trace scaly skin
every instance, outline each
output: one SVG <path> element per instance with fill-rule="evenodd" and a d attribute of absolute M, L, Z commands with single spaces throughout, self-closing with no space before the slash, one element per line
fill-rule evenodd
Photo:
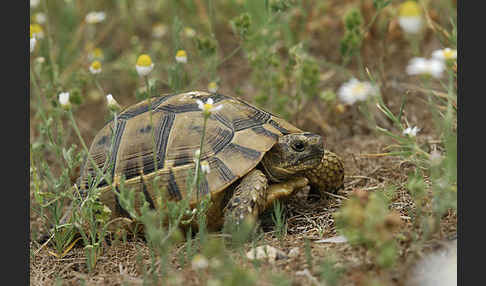
<path fill-rule="evenodd" d="M 274 201 L 286 197 L 291 196 L 296 190 L 300 190 L 308 185 L 309 181 L 306 177 L 298 177 L 297 178 L 284 182 L 280 183 L 276 183 L 269 186 L 265 205 L 265 209 L 272 206 Z"/>
<path fill-rule="evenodd" d="M 308 185 L 309 181 L 306 177 L 300 177 L 281 183 L 268 184 L 268 180 L 263 172 L 257 169 L 254 169 L 243 178 L 241 182 L 236 188 L 230 200 L 223 210 L 225 221 L 229 220 L 237 224 L 247 218 L 255 221 L 262 212 L 273 204 L 274 201 L 280 198 L 292 195 L 295 191 Z"/>
<path fill-rule="evenodd" d="M 260 213 L 264 210 L 268 189 L 268 180 L 261 170 L 254 169 L 246 175 L 235 189 L 231 198 L 223 210 L 225 222 L 230 221 L 237 225 L 246 218 L 256 219 Z"/>
<path fill-rule="evenodd" d="M 305 172 L 305 177 L 309 179 L 311 185 L 317 188 L 323 196 L 325 192 L 334 193 L 340 188 L 343 187 L 344 179 L 344 166 L 341 158 L 334 153 L 326 150 L 319 166 L 318 167 Z"/>

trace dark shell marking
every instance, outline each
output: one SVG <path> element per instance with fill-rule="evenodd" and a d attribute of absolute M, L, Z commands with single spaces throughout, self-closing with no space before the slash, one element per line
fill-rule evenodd
<path fill-rule="evenodd" d="M 169 199 L 179 200 L 186 195 L 188 169 L 193 169 L 195 165 L 193 161 L 194 151 L 199 148 L 200 140 L 203 127 L 203 116 L 196 102 L 196 98 L 205 101 L 211 97 L 216 105 L 223 104 L 223 108 L 211 115 L 208 121 L 201 158 L 209 163 L 211 171 L 201 185 L 200 193 L 212 193 L 221 191 L 254 168 L 260 161 L 263 156 L 275 143 L 279 136 L 302 131 L 284 120 L 257 108 L 241 100 L 223 95 L 204 92 L 188 92 L 188 93 L 168 95 L 144 101 L 129 107 L 120 113 L 118 117 L 112 146 L 113 120 L 107 123 L 95 137 L 90 148 L 90 154 L 100 169 L 105 165 L 105 161 L 110 158 L 111 173 L 115 187 L 123 176 L 127 186 L 137 186 L 144 195 L 152 208 L 156 206 L 154 193 L 152 189 L 152 179 L 159 176 L 160 188 L 165 189 Z M 87 188 L 88 178 L 95 174 L 93 169 L 86 160 L 80 179 L 80 188 Z M 101 197 L 121 214 L 124 214 L 114 194 L 108 194 Z M 111 188 L 104 181 L 97 186 L 103 188 L 102 192 L 111 193 Z M 154 129 L 150 126 L 153 121 Z"/>

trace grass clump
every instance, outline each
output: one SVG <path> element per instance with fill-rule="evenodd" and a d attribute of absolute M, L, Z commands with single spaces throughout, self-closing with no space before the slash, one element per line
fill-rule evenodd
<path fill-rule="evenodd" d="M 393 266 L 397 259 L 397 248 L 394 233 L 400 225 L 400 216 L 395 212 L 388 211 L 388 202 L 381 192 L 374 192 L 369 194 L 364 191 L 357 191 L 357 194 L 351 197 L 335 215 L 336 223 L 339 232 L 346 237 L 349 242 L 353 245 L 360 245 L 365 247 L 371 251 L 373 258 L 378 265 L 385 268 Z"/>

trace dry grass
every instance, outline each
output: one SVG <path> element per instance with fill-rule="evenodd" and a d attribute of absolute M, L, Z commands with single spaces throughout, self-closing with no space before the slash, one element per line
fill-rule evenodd
<path fill-rule="evenodd" d="M 411 244 L 410 234 L 417 231 L 411 223 L 410 210 L 414 208 L 413 200 L 404 186 L 409 174 L 416 166 L 394 157 L 369 155 L 383 153 L 383 148 L 391 143 L 387 137 L 376 134 L 354 106 L 339 114 L 318 100 L 309 103 L 293 122 L 302 129 L 323 134 L 327 148 L 343 157 L 346 172 L 344 189 L 324 201 L 312 194 L 305 200 L 291 198 L 286 203 L 288 234 L 279 240 L 271 230 L 271 219 L 263 217 L 267 231 L 259 244 L 269 244 L 288 254 L 289 250 L 295 247 L 299 248 L 299 255 L 263 264 L 258 270 L 258 285 L 272 285 L 271 278 L 272 273 L 285 273 L 291 280 L 290 285 L 312 285 L 314 279 L 318 278 L 318 262 L 332 255 L 345 270 L 345 275 L 339 285 L 366 285 L 370 277 L 378 277 L 384 285 L 402 285 L 411 265 L 426 252 L 441 246 L 440 241 L 457 234 L 457 216 L 451 213 L 443 217 L 439 233 L 419 250 Z M 400 234 L 405 237 L 400 240 L 398 261 L 392 271 L 384 271 L 373 264 L 365 248 L 351 246 L 346 243 L 315 243 L 320 239 L 337 235 L 333 215 L 350 195 L 357 190 L 371 192 L 382 190 L 386 186 L 394 186 L 391 208 L 399 212 L 402 224 Z M 93 272 L 88 273 L 85 263 L 84 251 L 80 242 L 62 259 L 54 258 L 45 247 L 30 258 L 30 280 L 32 285 L 51 285 L 59 280 L 64 285 L 81 285 L 83 280 L 89 285 L 141 285 L 144 281 L 144 265 L 150 264 L 150 250 L 144 241 L 140 238 L 107 245 Z M 380 71 L 383 86 L 382 93 L 387 106 L 395 112 L 400 108 L 402 94 L 407 94 L 405 114 L 411 125 L 421 125 L 419 140 L 432 143 L 437 140 L 433 121 L 422 94 L 416 85 L 403 75 L 404 67 L 411 56 L 401 50 L 406 44 L 397 28 L 391 27 L 384 42 L 377 39 L 375 28 L 368 34 L 362 52 L 370 69 Z M 339 62 L 338 43 L 343 28 L 340 20 L 347 6 L 355 3 L 344 1 L 345 3 L 330 11 L 324 16 L 311 15 L 302 38 L 310 38 L 310 50 L 313 55 L 332 61 Z M 248 76 L 249 70 L 247 62 L 240 53 L 217 70 L 221 80 L 219 93 L 234 95 L 233 87 L 238 86 L 249 100 L 255 91 Z M 90 142 L 106 120 L 101 114 L 106 114 L 104 104 L 88 101 L 77 109 L 75 116 L 86 142 Z M 176 254 L 182 248 L 180 243 L 173 251 L 172 263 L 176 278 L 168 285 L 206 285 L 207 275 L 197 275 L 190 267 L 180 268 L 177 263 Z M 235 48 L 235 40 L 228 28 L 216 26 L 216 34 L 224 56 Z M 36 213 L 31 212 L 31 252 L 36 251 L 40 245 L 35 241 L 47 230 Z M 320 84 L 326 88 L 336 88 L 346 79 L 329 68 L 323 68 L 322 73 L 329 76 Z M 119 103 L 124 106 L 134 103 L 135 99 L 124 92 L 130 87 L 120 86 L 113 77 L 106 88 L 120 90 Z M 425 37 L 422 52 L 427 55 L 441 45 L 430 30 Z M 308 265 L 304 249 L 306 240 L 310 241 L 314 265 Z M 370 18 L 369 5 L 373 1 L 361 1 L 365 20 Z M 378 115 L 378 125 L 388 128 L 392 124 Z M 31 119 L 31 139 L 36 137 L 36 121 Z M 256 271 L 249 261 L 240 261 L 248 266 L 249 271 Z M 305 269 L 310 269 L 310 275 L 298 275 Z M 67 142 L 76 142 L 75 136 L 70 136 Z M 358 67 L 352 64 L 348 70 L 356 71 Z M 31 206 L 35 202 L 31 193 Z M 380 70 L 381 64 L 388 69 Z M 48 162 L 56 159 L 45 158 Z M 245 248 L 250 249 L 251 243 Z"/>

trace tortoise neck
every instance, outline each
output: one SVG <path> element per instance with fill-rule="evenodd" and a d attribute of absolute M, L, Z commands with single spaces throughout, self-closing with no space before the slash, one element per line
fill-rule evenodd
<path fill-rule="evenodd" d="M 275 171 L 279 171 L 277 169 L 272 167 L 265 159 L 265 156 L 259 164 L 258 163 L 259 168 L 265 175 L 270 181 L 275 183 L 285 181 L 285 180 L 288 176 L 288 174 L 287 174 Z"/>

